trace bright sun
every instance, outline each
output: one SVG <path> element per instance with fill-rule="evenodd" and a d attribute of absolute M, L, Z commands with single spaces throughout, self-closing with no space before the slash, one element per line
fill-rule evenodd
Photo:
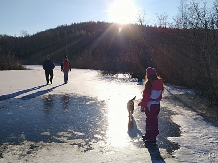
<path fill-rule="evenodd" d="M 122 24 L 133 23 L 136 21 L 136 17 L 138 12 L 137 8 L 132 0 L 115 0 L 115 1 L 110 7 L 108 11 L 109 17 L 109 21 Z"/>

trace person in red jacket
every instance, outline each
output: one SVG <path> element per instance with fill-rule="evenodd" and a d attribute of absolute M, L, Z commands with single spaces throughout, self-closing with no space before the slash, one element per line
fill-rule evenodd
<path fill-rule="evenodd" d="M 146 113 L 146 132 L 144 136 L 142 136 L 143 140 L 146 143 L 156 143 L 156 138 L 159 133 L 158 126 L 158 116 L 160 109 L 160 100 L 162 99 L 162 95 L 164 88 L 163 83 L 163 79 L 157 76 L 157 72 L 156 72 L 155 68 L 149 67 L 146 70 L 146 79 L 144 88 L 143 93 L 143 97 L 141 101 L 138 105 L 139 106 L 141 106 L 141 111 Z"/>
<path fill-rule="evenodd" d="M 61 64 L 61 71 L 63 71 L 64 75 L 64 83 L 67 84 L 68 80 L 68 72 L 71 71 L 71 65 L 69 59 L 68 61 L 68 56 L 64 56 L 64 58 Z"/>

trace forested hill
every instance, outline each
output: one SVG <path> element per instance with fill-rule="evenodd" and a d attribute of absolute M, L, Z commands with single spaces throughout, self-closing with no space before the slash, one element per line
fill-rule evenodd
<path fill-rule="evenodd" d="M 45 56 L 49 54 L 54 62 L 61 62 L 63 56 L 67 54 L 74 68 L 79 68 L 96 69 L 116 72 L 145 73 L 145 68 L 149 66 L 156 67 L 161 76 L 168 82 L 176 84 L 189 86 L 208 90 L 216 88 L 218 75 L 217 67 L 218 57 L 218 31 L 206 29 L 180 29 L 151 27 L 137 24 L 121 25 L 103 22 L 85 22 L 81 23 L 76 23 L 69 25 L 63 25 L 56 28 L 37 33 L 33 35 L 27 35 L 20 37 L 14 37 L 2 35 L 0 39 L 0 45 L 1 63 L 11 58 L 19 59 L 24 64 L 41 64 L 45 60 Z"/>

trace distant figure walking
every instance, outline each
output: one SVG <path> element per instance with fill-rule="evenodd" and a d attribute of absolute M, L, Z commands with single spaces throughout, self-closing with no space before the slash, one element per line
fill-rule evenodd
<path fill-rule="evenodd" d="M 146 132 L 144 136 L 142 136 L 143 140 L 146 143 L 156 143 L 156 138 L 159 133 L 158 126 L 158 116 L 160 109 L 160 100 L 162 99 L 162 95 L 164 88 L 163 83 L 163 79 L 157 76 L 156 70 L 154 68 L 148 67 L 146 70 L 146 74 L 145 78 L 146 78 L 145 84 L 143 92 L 143 97 L 141 101 L 138 105 L 139 106 L 141 106 L 141 111 L 146 113 Z"/>
<path fill-rule="evenodd" d="M 46 59 L 43 63 L 43 68 L 45 71 L 45 75 L 47 83 L 48 86 L 49 82 L 49 80 L 52 85 L 53 75 L 53 70 L 55 67 L 54 62 L 51 60 L 49 55 L 47 55 Z M 50 80 L 49 78 L 50 75 Z"/>
<path fill-rule="evenodd" d="M 61 64 L 61 71 L 63 71 L 64 75 L 64 83 L 67 84 L 68 80 L 68 72 L 71 71 L 71 65 L 69 59 L 68 61 L 68 57 L 69 56 L 65 55 L 63 60 Z"/>

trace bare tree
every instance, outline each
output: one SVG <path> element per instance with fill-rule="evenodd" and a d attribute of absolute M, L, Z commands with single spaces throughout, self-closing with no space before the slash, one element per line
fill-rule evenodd
<path fill-rule="evenodd" d="M 21 39 L 25 39 L 22 41 L 22 46 L 24 47 L 22 47 L 20 56 L 21 60 L 22 60 L 25 54 L 25 48 L 26 50 L 25 46 L 26 42 L 26 37 L 30 36 L 29 35 L 27 31 L 23 30 L 21 30 L 20 33 L 21 37 L 24 37 Z"/>
<path fill-rule="evenodd" d="M 183 28 L 187 29 L 188 27 L 188 4 L 185 2 L 188 0 L 181 0 L 180 2 L 180 6 L 178 8 L 179 12 L 177 16 L 172 19 L 175 21 L 175 28 L 183 29 Z"/>
<path fill-rule="evenodd" d="M 29 36 L 28 32 L 24 30 L 21 30 L 20 33 L 21 36 L 24 37 Z"/>
<path fill-rule="evenodd" d="M 158 24 L 158 26 L 161 27 L 167 28 L 169 23 L 168 22 L 168 15 L 165 13 L 161 14 L 159 14 L 161 15 L 157 14 Z"/>
<path fill-rule="evenodd" d="M 146 47 L 145 49 L 146 39 L 147 41 L 146 36 L 146 24 L 148 24 L 148 22 L 146 22 L 146 14 L 145 10 L 140 10 L 142 11 L 138 11 L 138 15 L 137 20 L 139 22 L 140 26 L 141 37 L 137 43 L 138 45 L 135 47 L 140 47 L 140 49 L 137 49 L 136 59 L 139 64 L 141 61 L 139 56 L 143 55 L 146 59 L 145 62 L 145 66 L 152 65 L 152 61 L 151 56 L 147 51 Z"/>
<path fill-rule="evenodd" d="M 218 29 L 218 0 L 214 0 L 216 1 L 213 3 L 213 11 L 212 22 L 212 26 L 215 28 L 213 29 Z"/>
<path fill-rule="evenodd" d="M 205 1 L 203 1 L 201 5 L 200 2 L 196 2 L 193 0 L 191 3 L 189 8 L 188 9 L 188 17 L 190 28 L 199 29 L 206 29 L 204 30 L 210 29 L 211 25 L 211 18 L 212 14 L 210 9 L 208 8 L 207 7 L 207 2 Z"/>
<path fill-rule="evenodd" d="M 145 10 L 138 10 L 138 14 L 136 18 L 137 21 L 141 26 L 144 25 L 148 24 L 148 22 L 146 22 L 146 14 Z"/>
<path fill-rule="evenodd" d="M 200 2 L 196 2 L 193 0 L 190 5 L 188 9 L 188 20 L 190 28 L 192 28 L 193 33 L 192 34 L 192 38 L 193 47 L 195 47 L 195 57 L 197 60 L 198 67 L 200 67 L 199 72 L 198 72 L 204 84 L 202 86 L 207 89 L 207 93 L 209 93 L 212 99 L 212 95 L 217 88 L 217 68 L 217 39 L 216 35 L 217 31 L 215 30 L 217 19 L 217 5 L 218 0 L 214 3 L 214 8 L 215 14 L 211 9 L 207 8 L 207 3 L 205 0 L 201 5 Z"/>

